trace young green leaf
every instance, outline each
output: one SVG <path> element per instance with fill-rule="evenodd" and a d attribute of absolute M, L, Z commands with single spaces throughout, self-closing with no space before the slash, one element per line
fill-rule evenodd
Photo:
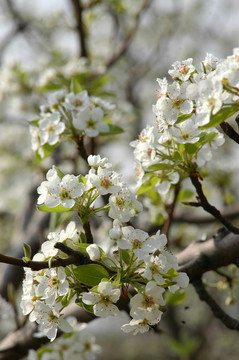
<path fill-rule="evenodd" d="M 74 269 L 73 272 L 78 281 L 83 284 L 89 286 L 95 286 L 99 284 L 103 278 L 109 279 L 110 278 L 108 273 L 102 266 L 95 264 L 89 264 L 87 265 L 81 265 Z"/>

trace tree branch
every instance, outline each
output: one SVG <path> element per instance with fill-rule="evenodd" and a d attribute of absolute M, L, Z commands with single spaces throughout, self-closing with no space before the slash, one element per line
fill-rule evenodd
<path fill-rule="evenodd" d="M 227 229 L 236 234 L 239 234 L 239 228 L 238 228 L 234 226 L 223 217 L 218 209 L 210 204 L 207 199 L 203 192 L 201 183 L 200 182 L 197 176 L 192 175 L 191 174 L 190 179 L 196 190 L 198 195 L 198 201 L 199 202 L 194 205 L 198 204 L 198 206 L 201 206 L 204 210 L 212 215 L 222 223 Z"/>
<path fill-rule="evenodd" d="M 31 269 L 36 271 L 49 268 L 49 264 L 48 261 L 32 261 L 32 260 L 26 263 L 21 259 L 13 257 L 0 254 L 0 262 L 12 265 L 17 266 L 28 268 L 32 268 Z M 86 255 L 72 250 L 72 254 L 66 258 L 62 259 L 63 258 L 56 259 L 52 261 L 51 266 L 52 268 L 61 266 L 66 267 L 67 265 L 76 264 L 85 264 L 90 262 L 89 257 Z M 57 243 L 55 247 L 58 248 L 65 252 L 65 248 L 63 249 L 62 245 L 65 247 L 65 245 L 64 244 L 58 245 L 61 243 Z"/>
<path fill-rule="evenodd" d="M 231 317 L 223 311 L 220 307 L 206 290 L 202 282 L 202 280 L 200 277 L 193 280 L 192 283 L 200 299 L 201 300 L 207 303 L 211 309 L 215 317 L 221 320 L 221 321 L 226 327 L 230 329 L 239 331 L 239 321 Z"/>
<path fill-rule="evenodd" d="M 121 44 L 118 49 L 107 62 L 106 65 L 107 69 L 113 65 L 118 61 L 120 57 L 124 55 L 128 48 L 138 28 L 139 24 L 140 16 L 141 16 L 143 11 L 150 5 L 151 1 L 152 0 L 145 0 L 142 5 L 138 12 L 134 15 L 134 24 L 131 28 L 125 35 L 124 39 L 123 39 Z"/>
<path fill-rule="evenodd" d="M 87 58 L 88 58 L 88 52 L 86 39 L 87 37 L 86 30 L 83 21 L 83 7 L 80 0 L 71 0 L 74 10 L 77 23 L 76 30 L 77 30 L 80 42 L 80 56 Z"/>
<path fill-rule="evenodd" d="M 224 122 L 221 123 L 220 126 L 226 135 L 236 142 L 237 143 L 239 144 L 239 135 L 233 128 L 230 124 L 224 121 Z"/>
<path fill-rule="evenodd" d="M 205 272 L 218 269 L 220 267 L 227 266 L 231 264 L 239 265 L 239 236 L 229 232 L 225 228 L 221 228 L 215 237 L 205 241 L 196 241 L 190 244 L 190 245 L 177 255 L 178 262 L 179 266 L 179 270 L 187 273 L 190 279 L 202 276 Z"/>

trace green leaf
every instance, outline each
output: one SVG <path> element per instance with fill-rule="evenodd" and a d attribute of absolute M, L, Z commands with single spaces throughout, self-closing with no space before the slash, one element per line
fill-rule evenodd
<path fill-rule="evenodd" d="M 178 124 L 185 121 L 190 118 L 192 117 L 193 113 L 188 114 L 184 114 L 180 113 L 177 119 L 176 124 Z"/>
<path fill-rule="evenodd" d="M 124 131 L 121 127 L 114 125 L 110 123 L 107 122 L 109 121 L 104 121 L 108 124 L 109 128 L 109 131 L 107 132 L 100 132 L 99 135 L 103 136 L 114 135 L 119 134 L 124 132 Z"/>
<path fill-rule="evenodd" d="M 101 281 L 103 278 L 109 279 L 109 275 L 107 271 L 101 266 L 96 264 L 90 264 L 86 265 L 81 265 L 74 269 L 73 272 L 75 276 L 79 282 L 88 286 L 94 286 L 98 285 Z"/>
<path fill-rule="evenodd" d="M 177 200 L 178 201 L 183 202 L 181 201 L 186 201 L 193 197 L 195 193 L 191 190 L 187 189 L 181 189 L 178 195 Z"/>
<path fill-rule="evenodd" d="M 208 129 L 212 127 L 214 127 L 218 125 L 239 111 L 239 105 L 237 104 L 233 104 L 229 107 L 226 107 L 219 110 L 214 116 L 212 113 L 210 119 L 209 123 L 201 127 L 199 128 L 203 130 L 205 129 Z"/>
<path fill-rule="evenodd" d="M 162 163 L 158 164 L 155 164 L 148 167 L 147 170 L 159 171 L 160 170 L 170 170 L 174 168 L 174 165 L 166 163 Z"/>
<path fill-rule="evenodd" d="M 23 243 L 24 252 L 24 256 L 27 258 L 31 259 L 32 252 L 31 247 L 29 244 Z"/>
<path fill-rule="evenodd" d="M 144 182 L 140 187 L 137 192 L 138 195 L 140 195 L 148 191 L 154 187 L 159 181 L 159 177 L 157 176 L 152 176 Z"/>
<path fill-rule="evenodd" d="M 65 175 L 59 168 L 54 165 L 53 166 L 53 167 L 56 171 L 59 178 L 60 177 L 61 180 Z"/>
<path fill-rule="evenodd" d="M 120 253 L 124 262 L 128 265 L 130 263 L 131 257 L 131 256 L 128 251 L 124 249 L 120 249 Z"/>
<path fill-rule="evenodd" d="M 65 296 L 64 295 L 61 301 L 61 302 L 64 307 L 68 306 L 73 296 L 73 289 L 70 289 Z"/>
<path fill-rule="evenodd" d="M 40 205 L 42 206 L 37 206 L 38 210 L 46 212 L 62 212 L 73 211 L 73 208 L 66 208 L 60 205 L 59 205 L 55 207 L 48 207 L 45 205 Z"/>
<path fill-rule="evenodd" d="M 53 145 L 46 144 L 42 146 L 43 150 L 44 150 L 44 154 L 43 159 L 40 155 L 38 151 L 38 149 L 35 153 L 34 163 L 37 164 L 39 163 L 46 158 L 52 154 L 52 153 L 59 144 L 58 142 L 57 144 Z"/>
<path fill-rule="evenodd" d="M 173 305 L 175 306 L 180 304 L 185 300 L 186 296 L 185 291 L 184 291 L 181 289 L 172 294 L 169 290 L 165 294 L 164 300 L 165 298 L 165 303 L 168 305 Z"/>
<path fill-rule="evenodd" d="M 81 86 L 79 81 L 75 78 L 72 78 L 70 87 L 71 89 L 71 91 L 73 91 L 75 95 L 82 92 L 83 90 L 82 86 Z"/>
<path fill-rule="evenodd" d="M 199 348 L 200 344 L 200 340 L 196 338 L 183 336 L 183 339 L 180 339 L 180 341 L 177 340 L 172 338 L 168 342 L 170 348 L 180 359 L 185 358 L 189 358 L 190 355 L 194 353 L 197 348 Z"/>
<path fill-rule="evenodd" d="M 83 299 L 76 299 L 75 303 L 79 306 L 81 307 L 85 310 L 91 313 L 95 313 L 93 311 L 93 305 L 87 305 L 81 300 Z"/>

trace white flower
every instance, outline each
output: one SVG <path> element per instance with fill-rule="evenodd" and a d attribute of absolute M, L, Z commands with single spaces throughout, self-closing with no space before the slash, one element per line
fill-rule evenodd
<path fill-rule="evenodd" d="M 122 331 L 126 332 L 124 333 L 128 333 L 132 332 L 134 334 L 132 335 L 137 335 L 138 333 L 142 333 L 141 334 L 149 331 L 149 326 L 147 322 L 147 319 L 141 319 L 135 320 L 137 319 L 133 319 L 127 324 L 125 324 L 121 326 Z"/>
<path fill-rule="evenodd" d="M 31 136 L 31 140 L 32 150 L 34 151 L 38 151 L 39 154 L 43 159 L 44 155 L 44 151 L 41 145 L 40 133 L 40 129 L 36 126 L 31 126 L 30 124 L 29 129 L 29 131 Z"/>
<path fill-rule="evenodd" d="M 67 208 L 71 208 L 76 204 L 74 199 L 79 197 L 83 194 L 84 190 L 84 184 L 80 183 L 77 176 L 66 174 L 61 180 L 57 173 L 55 169 L 50 169 L 47 174 L 48 181 L 43 181 L 37 190 L 40 195 L 37 203 L 41 204 L 45 203 L 46 206 L 51 207 L 55 207 L 61 205 Z"/>
<path fill-rule="evenodd" d="M 95 169 L 98 169 L 96 168 L 101 167 L 103 169 L 112 167 L 112 164 L 108 162 L 108 158 L 105 157 L 103 158 L 102 159 L 100 155 L 89 155 L 87 159 L 89 166 Z"/>
<path fill-rule="evenodd" d="M 50 94 L 48 97 L 48 102 L 52 108 L 53 108 L 64 100 L 65 96 L 65 90 L 59 90 L 55 92 Z"/>
<path fill-rule="evenodd" d="M 174 79 L 178 78 L 179 79 L 183 81 L 187 81 L 195 70 L 195 68 L 192 64 L 193 60 L 192 58 L 188 58 L 188 59 L 181 62 L 179 61 L 177 61 L 172 64 L 173 68 L 173 69 L 168 71 L 169 75 Z"/>
<path fill-rule="evenodd" d="M 178 276 L 172 278 L 172 282 L 173 281 L 177 283 L 168 287 L 171 293 L 175 293 L 179 288 L 184 288 L 188 287 L 189 283 L 189 278 L 187 274 L 185 273 L 180 272 L 179 271 Z"/>
<path fill-rule="evenodd" d="M 35 321 L 40 325 L 39 327 L 39 331 L 43 333 L 46 336 L 52 341 L 56 338 L 57 330 L 58 326 L 62 331 L 67 332 L 71 332 L 72 328 L 66 320 L 62 318 L 62 316 L 59 311 L 62 306 L 60 303 L 57 303 L 51 307 L 43 303 L 44 302 L 37 301 L 36 304 L 34 311 L 34 315 L 35 316 L 31 317 L 32 313 L 29 318 L 30 321 Z"/>
<path fill-rule="evenodd" d="M 162 275 L 168 272 L 172 267 L 171 263 L 170 263 L 165 255 L 164 256 L 165 252 L 162 253 L 156 256 L 152 256 L 147 258 L 144 260 L 146 267 L 142 276 L 148 280 L 150 280 L 154 279 L 159 285 L 163 285 L 165 282 L 165 280 Z"/>
<path fill-rule="evenodd" d="M 108 132 L 109 128 L 108 124 L 103 121 L 104 114 L 103 110 L 100 107 L 90 106 L 84 110 L 75 114 L 73 118 L 73 124 L 76 129 L 83 131 L 90 137 L 94 137 L 98 135 L 99 135 L 100 132 Z"/>
<path fill-rule="evenodd" d="M 184 144 L 189 143 L 193 143 L 197 142 L 200 138 L 199 136 L 201 132 L 198 128 L 197 124 L 195 123 L 194 119 L 191 118 L 173 127 L 168 130 L 169 132 L 177 143 L 182 143 Z"/>
<path fill-rule="evenodd" d="M 89 256 L 92 261 L 95 261 L 100 259 L 101 255 L 99 248 L 96 244 L 92 244 L 88 246 L 87 246 L 86 250 Z"/>
<path fill-rule="evenodd" d="M 65 96 L 65 100 L 64 105 L 66 109 L 71 110 L 83 111 L 88 105 L 89 100 L 88 93 L 86 90 L 82 91 L 82 92 L 75 95 L 73 92 L 70 93 Z"/>
<path fill-rule="evenodd" d="M 116 218 L 113 222 L 113 228 L 109 230 L 109 235 L 112 240 L 117 240 L 121 238 L 122 237 L 122 233 L 121 229 L 122 227 L 122 223 L 117 219 Z"/>
<path fill-rule="evenodd" d="M 117 192 L 120 191 L 121 187 L 120 175 L 114 171 L 112 171 L 98 167 L 97 173 L 93 172 L 95 171 L 89 171 L 88 175 L 86 176 L 88 181 L 92 184 L 92 187 L 96 187 L 99 194 L 101 195 L 112 194 Z"/>
<path fill-rule="evenodd" d="M 124 184 L 123 184 L 121 189 L 118 194 L 113 194 L 109 197 L 109 201 L 110 207 L 109 216 L 114 219 L 117 219 L 122 222 L 126 222 L 130 220 L 130 218 L 134 216 L 143 209 L 142 204 L 136 199 L 136 195 L 130 191 L 128 187 Z"/>
<path fill-rule="evenodd" d="M 82 295 L 82 300 L 85 304 L 90 305 L 95 305 L 93 306 L 94 314 L 97 316 L 103 317 L 112 316 L 118 316 L 119 314 L 119 310 L 116 305 L 112 304 L 118 301 L 120 296 L 120 290 L 118 289 L 113 289 L 112 284 L 109 282 L 101 282 L 98 286 L 98 293 L 94 292 L 84 293 Z"/>
<path fill-rule="evenodd" d="M 37 292 L 39 296 L 43 299 L 45 299 L 45 303 L 51 307 L 54 303 L 58 295 L 62 296 L 66 295 L 69 290 L 69 284 L 67 280 L 66 281 L 66 276 L 64 268 L 60 267 L 58 267 L 56 271 L 56 269 L 46 269 L 43 276 L 40 275 L 35 277 L 36 280 L 39 284 L 37 288 Z"/>
<path fill-rule="evenodd" d="M 51 114 L 47 113 L 43 119 L 39 120 L 40 138 L 41 145 L 43 145 L 47 143 L 51 145 L 55 145 L 59 140 L 59 135 L 64 132 L 65 128 L 65 124 L 61 121 L 61 115 L 57 112 L 55 112 Z"/>
<path fill-rule="evenodd" d="M 122 237 L 116 241 L 119 248 L 124 249 L 131 249 L 134 253 L 140 260 L 144 259 L 149 256 L 149 254 L 155 251 L 159 248 L 160 244 L 160 240 L 155 237 L 149 237 L 148 233 L 145 232 L 139 229 L 135 229 L 131 226 L 127 226 L 129 227 L 122 227 L 121 229 L 122 233 Z"/>

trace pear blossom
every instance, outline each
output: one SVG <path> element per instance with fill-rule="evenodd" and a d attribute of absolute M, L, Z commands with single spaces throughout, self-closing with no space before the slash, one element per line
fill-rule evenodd
<path fill-rule="evenodd" d="M 148 324 L 148 320 L 146 319 L 133 319 L 127 324 L 125 324 L 121 326 L 121 330 L 126 333 L 133 333 L 133 335 L 137 335 L 139 333 L 143 333 L 148 332 L 150 328 Z"/>
<path fill-rule="evenodd" d="M 116 241 L 119 248 L 124 249 L 132 249 L 132 250 L 138 259 L 142 260 L 149 256 L 150 253 L 152 253 L 160 248 L 162 244 L 160 240 L 160 236 L 155 236 L 149 237 L 149 234 L 139 229 L 135 229 L 131 226 L 126 226 L 128 227 L 122 227 L 121 229 L 122 233 L 122 237 Z M 165 238 L 165 235 L 161 235 L 161 237 Z"/>
<path fill-rule="evenodd" d="M 55 145 L 59 140 L 59 135 L 63 133 L 65 129 L 65 123 L 61 121 L 61 117 L 60 113 L 56 112 L 53 113 L 49 113 L 45 114 L 44 118 L 43 118 L 39 120 L 40 138 L 41 145 L 43 145 L 47 143 L 51 145 Z"/>
<path fill-rule="evenodd" d="M 101 156 L 99 155 L 89 155 L 87 159 L 89 166 L 95 169 L 98 169 L 96 168 L 101 167 L 103 169 L 107 168 L 111 168 L 112 166 L 112 164 L 108 162 L 108 158 L 107 157 L 101 158 Z"/>
<path fill-rule="evenodd" d="M 103 121 L 104 114 L 103 110 L 100 107 L 90 106 L 88 107 L 82 111 L 74 114 L 73 119 L 73 124 L 76 129 L 80 130 L 90 137 L 94 137 L 98 135 L 99 135 L 100 132 L 108 132 L 109 128 L 109 127 L 107 123 Z"/>
<path fill-rule="evenodd" d="M 175 61 L 172 65 L 173 69 L 169 70 L 168 72 L 170 76 L 174 79 L 178 78 L 179 79 L 182 81 L 187 81 L 195 70 L 195 68 L 192 64 L 193 60 L 192 58 L 187 58 L 189 59 L 179 62 L 181 61 Z"/>
<path fill-rule="evenodd" d="M 35 277 L 35 280 L 39 282 L 39 284 L 37 290 L 38 295 L 43 299 L 44 299 L 46 304 L 52 306 L 55 302 L 57 296 L 62 296 L 66 295 L 69 290 L 69 284 L 67 280 L 66 279 L 66 274 L 64 268 L 60 267 L 58 267 L 56 271 L 56 269 L 46 269 L 43 276 L 39 275 Z"/>
<path fill-rule="evenodd" d="M 40 132 L 40 131 L 39 127 L 30 125 L 29 127 L 29 131 L 31 136 L 31 140 L 32 150 L 34 151 L 38 151 L 38 152 L 42 159 L 44 156 L 44 150 L 41 143 Z"/>
<path fill-rule="evenodd" d="M 115 289 L 113 288 L 111 283 L 109 282 L 101 282 L 98 286 L 98 293 L 94 292 L 82 293 L 82 300 L 85 304 L 90 305 L 94 305 L 93 308 L 94 314 L 97 316 L 103 317 L 112 316 L 118 316 L 119 314 L 119 310 L 116 305 L 112 304 L 118 301 L 120 296 L 120 291 L 119 289 Z"/>
<path fill-rule="evenodd" d="M 65 96 L 65 102 L 63 103 L 65 108 L 68 110 L 82 111 L 86 109 L 88 105 L 89 101 L 88 92 L 85 90 L 75 95 L 73 92 L 70 93 Z"/>
<path fill-rule="evenodd" d="M 112 171 L 107 169 L 103 169 L 99 166 L 96 174 L 94 170 L 92 171 L 90 170 L 87 176 L 87 180 L 91 183 L 92 187 L 96 187 L 97 190 L 100 195 L 113 194 L 118 192 L 121 188 L 121 178 L 119 174 L 114 171 Z"/>
<path fill-rule="evenodd" d="M 143 209 L 142 204 L 136 199 L 136 195 L 132 192 L 130 190 L 125 184 L 123 184 L 120 191 L 116 194 L 112 194 L 109 198 L 109 202 L 110 206 L 109 216 L 114 219 L 117 219 L 122 222 L 127 222 L 130 218 L 134 216 Z"/>
<path fill-rule="evenodd" d="M 62 331 L 67 332 L 71 332 L 72 328 L 68 322 L 64 319 L 63 318 L 59 311 L 62 306 L 60 303 L 56 303 L 52 306 L 49 306 L 40 301 L 37 301 L 36 304 L 34 311 L 34 317 L 29 317 L 30 322 L 31 321 L 36 321 L 39 325 L 39 331 L 41 332 L 46 336 L 52 341 L 56 338 L 57 332 L 57 328 L 59 327 Z"/>
<path fill-rule="evenodd" d="M 180 288 L 187 288 L 189 284 L 189 278 L 187 274 L 185 273 L 180 272 L 179 271 L 178 276 L 172 278 L 172 281 L 177 283 L 168 287 L 170 292 L 173 293 L 174 293 Z"/>
<path fill-rule="evenodd" d="M 57 172 L 54 168 L 49 170 L 46 176 L 48 181 L 43 181 L 37 189 L 39 196 L 37 204 L 41 204 L 45 203 L 46 206 L 51 207 L 55 207 L 59 205 L 68 208 L 72 208 L 75 204 L 75 199 L 81 196 L 84 191 L 84 187 L 83 183 L 80 183 L 77 176 L 67 174 L 61 179 L 57 174 Z"/>

